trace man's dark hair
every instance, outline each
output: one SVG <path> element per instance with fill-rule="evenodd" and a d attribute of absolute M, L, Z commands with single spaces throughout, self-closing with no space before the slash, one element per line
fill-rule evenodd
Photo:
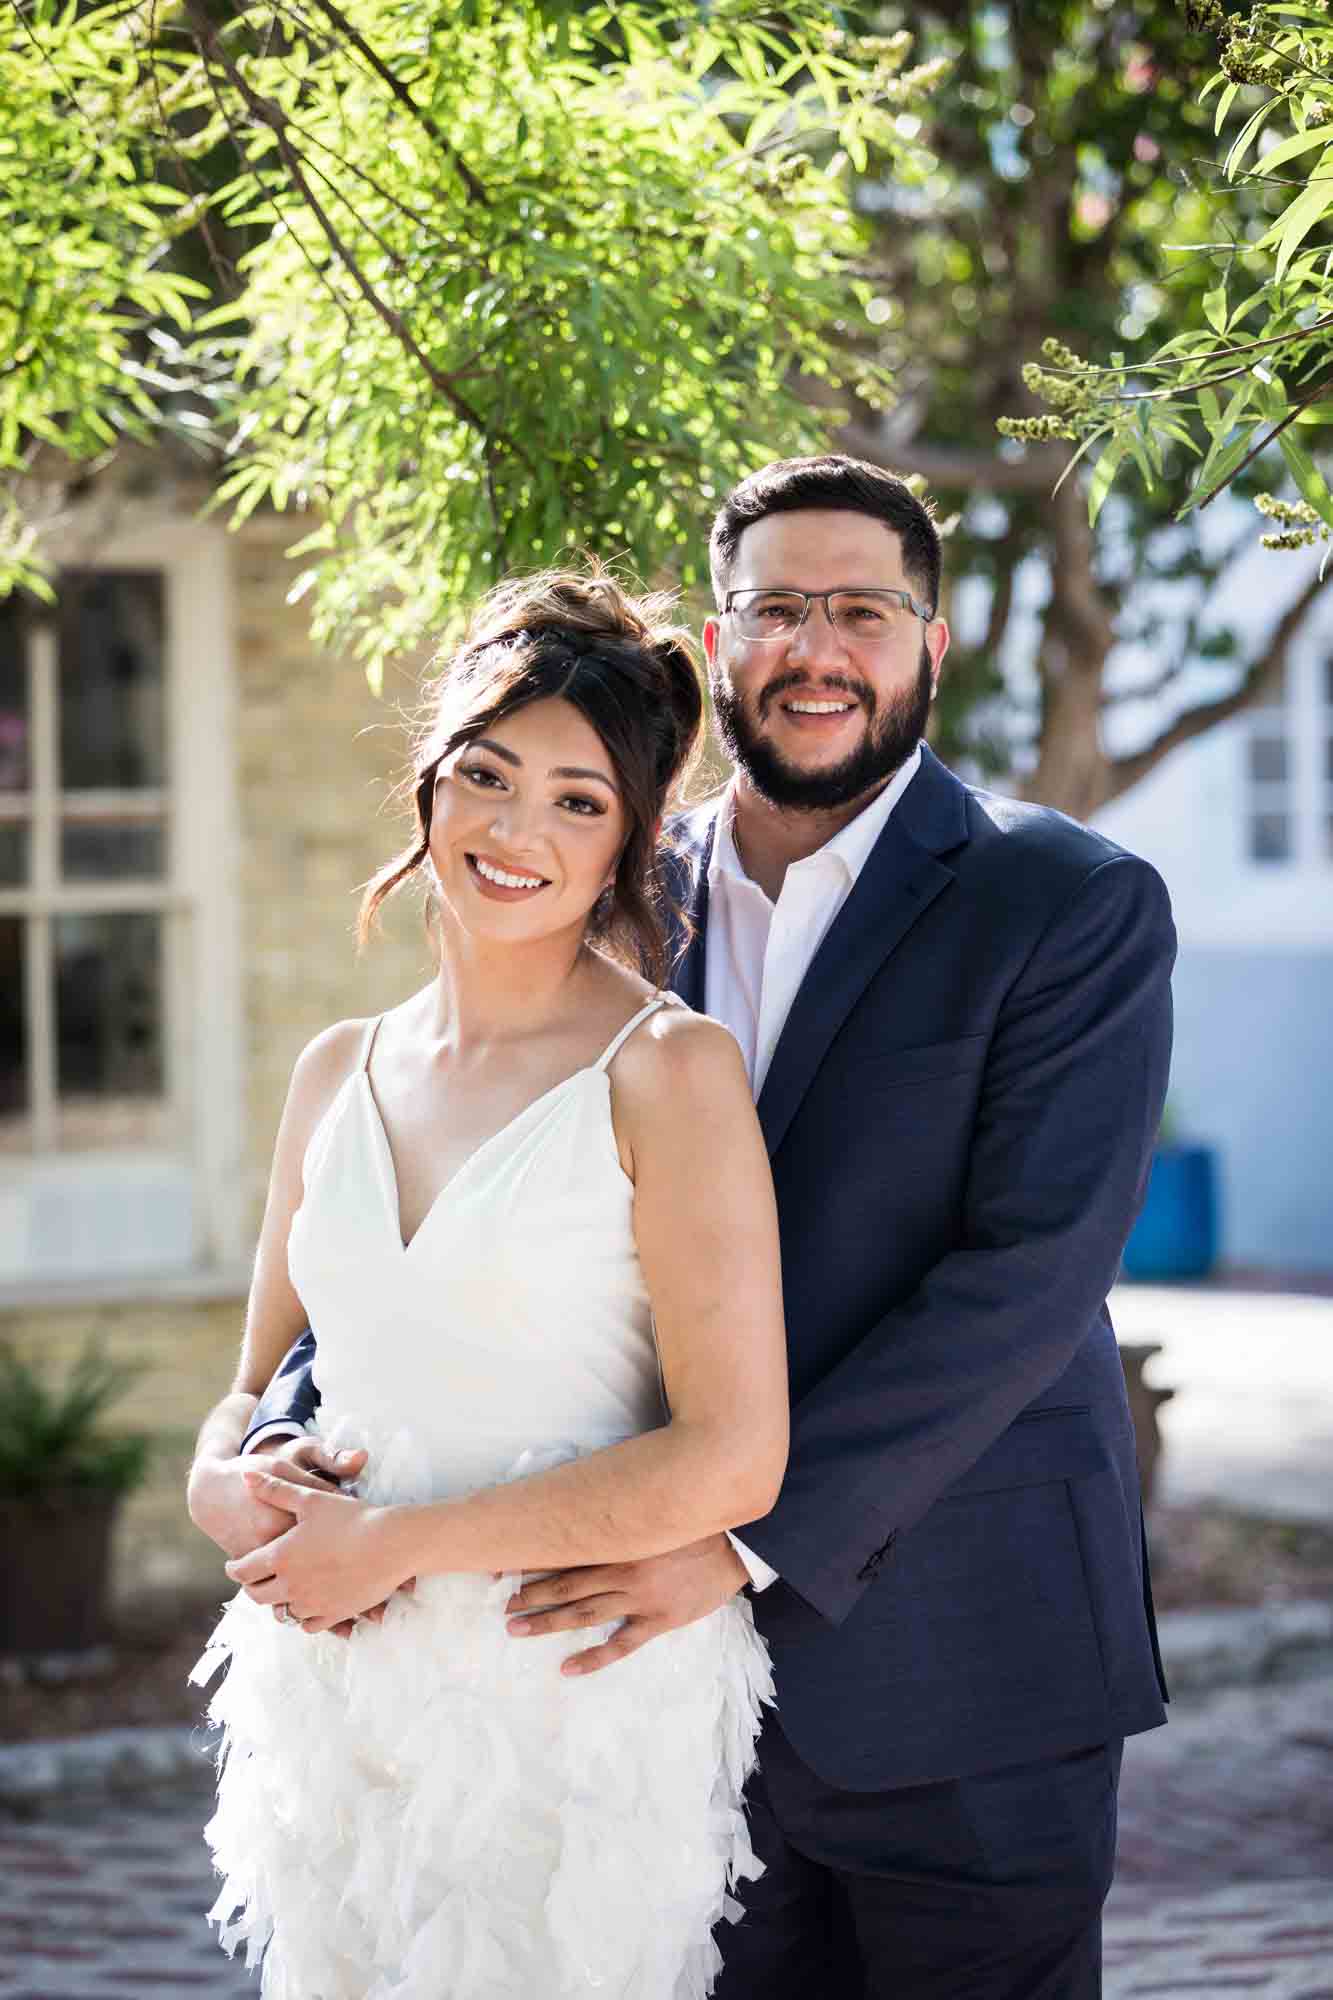
<path fill-rule="evenodd" d="M 941 572 L 940 540 L 929 505 L 917 498 L 901 478 L 873 464 L 840 454 L 775 461 L 744 479 L 726 498 L 715 519 L 710 536 L 710 567 L 716 602 L 722 607 L 744 530 L 767 515 L 790 511 L 823 510 L 855 512 L 880 520 L 899 536 L 906 573 L 933 613 L 938 604 Z"/>

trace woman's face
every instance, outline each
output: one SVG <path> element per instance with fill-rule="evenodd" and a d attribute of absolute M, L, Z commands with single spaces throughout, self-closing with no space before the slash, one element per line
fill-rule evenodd
<path fill-rule="evenodd" d="M 429 850 L 444 904 L 466 931 L 513 943 L 532 941 L 570 927 L 581 931 L 598 896 L 613 879 L 626 836 L 627 820 L 613 764 L 595 729 L 570 702 L 554 697 L 532 702 L 444 759 L 436 776 Z"/>

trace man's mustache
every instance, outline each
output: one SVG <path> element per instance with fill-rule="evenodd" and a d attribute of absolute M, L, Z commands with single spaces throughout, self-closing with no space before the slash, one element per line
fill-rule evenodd
<path fill-rule="evenodd" d="M 841 673 L 821 675 L 816 686 L 809 675 L 798 670 L 792 670 L 774 679 L 759 693 L 756 709 L 761 720 L 766 716 L 773 703 L 789 692 L 800 689 L 815 699 L 834 692 L 850 695 L 861 703 L 869 718 L 873 718 L 876 703 L 873 689 L 866 683 Z"/>

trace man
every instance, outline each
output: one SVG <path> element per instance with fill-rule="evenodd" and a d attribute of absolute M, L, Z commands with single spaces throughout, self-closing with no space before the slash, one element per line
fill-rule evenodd
<path fill-rule="evenodd" d="M 856 460 L 829 457 L 776 463 L 746 480 L 722 506 L 711 539 L 717 612 L 704 631 L 719 725 L 737 768 L 733 786 L 679 829 L 678 886 L 694 932 L 674 980 L 683 997 L 729 1023 L 748 1057 L 778 1194 L 793 1405 L 790 1467 L 776 1508 L 740 1534 L 633 1565 L 575 1571 L 526 1585 L 513 1605 L 515 1638 L 621 1617 L 625 1624 L 584 1662 L 594 1672 L 748 1586 L 774 1661 L 779 1704 L 762 1737 L 750 1821 L 766 1873 L 745 1889 L 746 1920 L 724 1932 L 719 2000 L 1088 2000 L 1100 1991 L 1100 1912 L 1112 1869 L 1122 1738 L 1164 1720 L 1130 1422 L 1106 1299 L 1144 1184 L 1168 1074 L 1173 933 L 1164 887 L 1147 865 L 1055 813 L 970 791 L 921 743 L 949 637 L 937 613 L 941 550 L 930 514 L 898 479 Z M 312 1408 L 308 1337 L 257 1412 L 251 1436 Z"/>

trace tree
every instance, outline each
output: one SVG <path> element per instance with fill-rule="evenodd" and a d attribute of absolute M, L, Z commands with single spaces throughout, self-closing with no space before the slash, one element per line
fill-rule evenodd
<path fill-rule="evenodd" d="M 187 224 L 185 196 L 141 171 L 158 110 L 141 77 L 135 44 L 120 15 L 109 10 L 80 20 L 74 10 L 15 9 L 0 51 L 0 589 L 15 582 L 45 592 L 34 524 L 21 507 L 15 481 L 42 445 L 80 466 L 96 459 L 121 437 L 145 434 L 160 418 L 154 394 L 167 380 L 174 343 L 156 333 L 166 352 L 154 370 L 137 334 L 166 326 L 187 327 L 192 306 L 208 292 L 167 261 L 175 231 Z"/>
<path fill-rule="evenodd" d="M 872 146 L 910 178 L 913 150 L 895 120 L 931 88 L 934 72 L 906 69 L 910 39 L 831 38 L 827 7 L 801 0 L 775 14 L 749 0 L 584 5 L 558 0 L 260 0 L 221 15 L 202 0 L 162 8 L 16 0 L 0 78 L 0 158 L 23 161 L 16 180 L 0 173 L 0 243 L 13 242 L 16 284 L 61 242 L 53 279 L 21 293 L 0 394 L 0 473 L 9 472 L 8 581 L 33 578 L 31 526 L 16 534 L 18 478 L 42 444 L 75 461 L 123 432 L 165 420 L 213 443 L 221 457 L 220 495 L 237 521 L 258 504 L 310 510 L 303 542 L 318 635 L 354 646 L 372 667 L 447 626 L 462 601 L 509 565 L 547 560 L 574 544 L 688 581 L 701 570 L 708 518 L 721 490 L 765 456 L 822 447 L 837 416 L 795 393 L 794 362 L 831 395 L 880 405 L 889 391 L 884 365 L 844 337 L 863 320 L 865 227 L 845 199 L 845 165 Z M 199 312 L 185 259 L 185 229 L 207 247 L 215 299 Z"/>
<path fill-rule="evenodd" d="M 939 740 L 946 751 L 1000 772 L 1022 793 L 1087 818 L 1139 781 L 1177 747 L 1236 713 L 1272 685 L 1318 591 L 1313 579 L 1293 578 L 1271 622 L 1258 638 L 1222 624 L 1209 609 L 1214 584 L 1248 533 L 1192 514 L 1176 524 L 1167 492 L 1123 489 L 1090 525 L 1086 461 L 1069 474 L 1064 413 L 1035 418 L 1023 440 L 996 436 L 997 419 L 1038 408 L 1022 368 L 1045 334 L 1082 353 L 1142 352 L 1208 328 L 1215 278 L 1206 260 L 1179 257 L 1164 273 L 1160 242 L 1213 240 L 1223 199 L 1193 165 L 1209 146 L 1213 109 L 1196 101 L 1207 38 L 1148 0 L 1024 0 L 977 9 L 947 2 L 913 10 L 919 53 L 949 60 L 914 135 L 932 160 L 923 185 L 905 190 L 887 173 L 866 178 L 859 201 L 877 220 L 875 320 L 899 398 L 885 417 L 867 412 L 842 433 L 848 444 L 887 464 L 921 473 L 958 518 L 949 553 L 960 642 L 951 655 Z"/>
<path fill-rule="evenodd" d="M 1166 487 L 1168 446 L 1179 445 L 1200 459 L 1177 515 L 1206 506 L 1276 444 L 1298 497 L 1286 500 L 1259 492 L 1256 505 L 1279 526 L 1261 539 L 1269 548 L 1300 548 L 1333 535 L 1333 496 L 1312 455 L 1333 419 L 1333 50 L 1333 22 L 1325 5 L 1258 5 L 1244 15 L 1227 13 L 1218 0 L 1188 0 L 1183 10 L 1190 26 L 1214 36 L 1220 61 L 1199 95 L 1204 102 L 1216 92 L 1215 134 L 1235 115 L 1230 143 L 1216 173 L 1230 196 L 1208 241 L 1183 246 L 1209 260 L 1213 279 L 1202 303 L 1207 326 L 1186 328 L 1130 364 L 1121 355 L 1095 365 L 1054 340 L 1025 372 L 1029 388 L 1050 407 L 1050 415 L 1006 425 L 1009 435 L 1077 440 L 1081 453 L 1099 447 L 1088 499 L 1093 519 L 1121 467 L 1135 466 L 1149 490 Z"/>

